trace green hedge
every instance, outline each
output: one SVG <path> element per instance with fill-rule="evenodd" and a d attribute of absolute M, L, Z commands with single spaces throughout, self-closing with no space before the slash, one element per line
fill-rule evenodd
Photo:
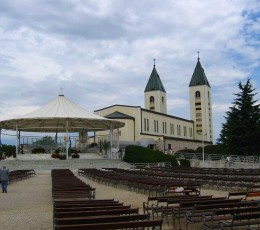
<path fill-rule="evenodd" d="M 130 145 L 126 147 L 125 151 L 125 155 L 123 160 L 129 163 L 153 163 L 166 162 L 170 162 L 172 166 L 175 165 L 177 166 L 178 164 L 176 158 L 172 155 L 167 155 L 160 151 L 156 150 L 152 150 L 141 146 L 136 146 Z"/>
<path fill-rule="evenodd" d="M 1 156 L 6 155 L 4 156 L 9 157 L 14 156 L 15 158 L 16 152 L 16 146 L 10 145 L 2 145 L 0 148 L 0 152 Z"/>

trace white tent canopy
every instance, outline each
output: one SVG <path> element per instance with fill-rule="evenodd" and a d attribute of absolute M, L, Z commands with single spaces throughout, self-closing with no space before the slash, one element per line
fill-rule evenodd
<path fill-rule="evenodd" d="M 66 132 L 68 135 L 68 132 L 78 132 L 83 129 L 88 131 L 105 130 L 110 130 L 110 133 L 113 129 L 117 129 L 124 126 L 124 123 L 99 116 L 88 112 L 79 106 L 69 100 L 63 95 L 59 95 L 59 96 L 50 102 L 46 105 L 35 111 L 17 118 L 6 120 L 0 121 L 0 129 L 15 130 L 17 134 L 16 150 L 16 154 L 18 157 L 19 136 L 18 132 L 22 131 L 31 132 Z M 68 160 L 68 145 L 66 145 L 66 154 Z"/>
<path fill-rule="evenodd" d="M 119 128 L 124 126 L 124 123 L 117 121 L 105 118 L 88 112 L 79 106 L 69 100 L 63 95 L 59 95 L 59 96 L 50 102 L 46 105 L 35 111 L 17 118 L 1 121 L 0 122 L 0 127 L 1 129 L 25 131 L 30 132 L 64 132 L 68 130 L 71 132 L 75 131 L 79 131 L 81 129 L 85 129 L 89 131 L 114 129 Z"/>

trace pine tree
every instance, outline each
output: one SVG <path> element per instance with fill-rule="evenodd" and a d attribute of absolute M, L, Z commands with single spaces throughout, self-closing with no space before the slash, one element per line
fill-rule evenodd
<path fill-rule="evenodd" d="M 238 85 L 240 92 L 235 94 L 236 97 L 230 110 L 226 114 L 226 123 L 222 124 L 222 128 L 218 142 L 225 145 L 228 149 L 230 154 L 243 155 L 249 155 L 260 154 L 260 147 L 259 143 L 260 139 L 260 108 L 258 103 L 257 105 L 257 100 L 254 100 L 254 96 L 258 93 L 255 93 L 255 89 L 253 89 L 249 78 L 244 86 L 241 82 Z"/>

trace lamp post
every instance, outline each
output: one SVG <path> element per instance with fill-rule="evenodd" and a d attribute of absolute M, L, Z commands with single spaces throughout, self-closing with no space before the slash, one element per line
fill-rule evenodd
<path fill-rule="evenodd" d="M 204 167 L 204 136 L 202 134 L 202 150 L 203 164 L 203 169 Z"/>
<path fill-rule="evenodd" d="M 202 150 L 203 164 L 203 169 L 205 165 L 204 162 L 205 164 L 205 159 L 204 146 L 204 136 L 208 135 L 207 134 L 206 132 L 204 135 L 202 133 Z"/>

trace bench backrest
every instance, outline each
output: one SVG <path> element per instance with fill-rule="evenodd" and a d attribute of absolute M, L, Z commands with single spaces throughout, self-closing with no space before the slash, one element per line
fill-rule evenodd
<path fill-rule="evenodd" d="M 205 210 L 227 208 L 225 209 L 231 208 L 248 207 L 257 207 L 259 203 L 255 202 L 249 201 L 251 202 L 245 202 L 225 203 L 205 205 L 198 205 L 198 204 L 194 207 L 196 211 L 197 210 Z"/>
<path fill-rule="evenodd" d="M 136 228 L 155 227 L 159 227 L 159 229 L 162 229 L 162 220 L 146 220 L 142 221 L 136 221 L 122 222 L 102 223 L 92 224 L 72 225 L 60 225 L 55 227 L 56 230 L 66 230 L 70 229 L 77 230 L 87 230 L 85 229 L 92 230 L 98 230 L 103 229 L 101 230 L 112 229 L 124 229 L 131 228 L 129 229 Z"/>
<path fill-rule="evenodd" d="M 123 209 L 105 210 L 89 211 L 85 211 L 61 212 L 54 212 L 54 218 L 77 217 L 91 216 L 104 215 L 110 215 L 119 214 L 123 215 L 132 214 L 138 214 L 139 210 L 138 208 L 132 208 L 128 209 Z"/>
<path fill-rule="evenodd" d="M 100 223 L 119 222 L 127 221 L 142 220 L 146 220 L 150 217 L 149 216 L 148 214 L 136 214 L 132 215 L 128 215 L 122 216 L 123 215 L 104 216 L 98 216 L 82 218 L 57 218 L 55 221 L 55 225 L 72 225 L 85 224 Z"/>

